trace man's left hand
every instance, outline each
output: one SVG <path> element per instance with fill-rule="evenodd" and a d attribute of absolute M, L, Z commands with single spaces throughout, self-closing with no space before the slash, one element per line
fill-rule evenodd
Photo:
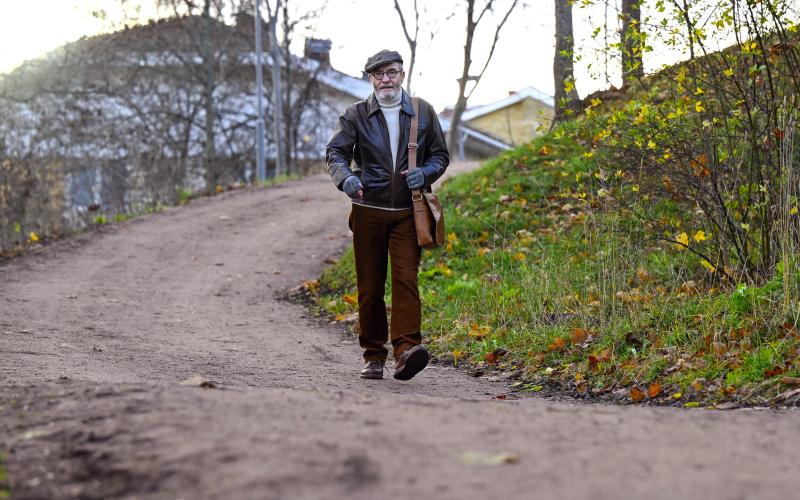
<path fill-rule="evenodd" d="M 422 170 L 416 169 L 411 172 L 405 171 L 404 170 L 401 174 L 406 176 L 406 180 L 408 187 L 412 190 L 422 189 L 425 185 L 425 176 Z"/>

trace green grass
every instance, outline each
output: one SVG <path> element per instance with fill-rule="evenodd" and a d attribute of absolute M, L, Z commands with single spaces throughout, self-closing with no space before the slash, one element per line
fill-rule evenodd
<path fill-rule="evenodd" d="M 691 253 L 645 238 L 636 218 L 618 209 L 594 187 L 581 191 L 575 179 L 588 180 L 594 168 L 575 140 L 549 135 L 486 162 L 479 170 L 450 179 L 440 192 L 447 214 L 448 242 L 445 248 L 424 253 L 420 277 L 425 335 L 434 354 L 446 363 L 469 364 L 486 369 L 515 370 L 521 375 L 520 388 L 558 385 L 569 392 L 607 394 L 617 388 L 652 388 L 654 401 L 670 404 L 711 404 L 732 399 L 745 403 L 763 403 L 780 391 L 779 377 L 797 373 L 800 368 L 796 314 L 787 316 L 781 305 L 784 286 L 779 276 L 759 287 L 725 285 L 711 275 Z M 354 312 L 355 282 L 351 250 L 336 265 L 326 270 L 320 280 L 319 304 L 340 318 Z M 667 203 L 654 208 L 667 216 L 675 209 Z M 764 391 L 754 392 L 751 386 L 772 380 Z"/>
<path fill-rule="evenodd" d="M 11 491 L 9 481 L 8 474 L 4 466 L 6 458 L 5 454 L 0 453 L 0 500 L 8 499 L 11 495 Z"/>

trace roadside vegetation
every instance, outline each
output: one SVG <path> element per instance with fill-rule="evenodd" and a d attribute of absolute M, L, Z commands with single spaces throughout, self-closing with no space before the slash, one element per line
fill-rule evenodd
<path fill-rule="evenodd" d="M 703 56 L 653 75 L 613 100 L 601 94 L 586 100 L 583 111 L 529 144 L 487 161 L 478 171 L 451 179 L 440 191 L 448 215 L 447 247 L 424 254 L 420 282 L 424 308 L 424 332 L 430 349 L 441 362 L 467 367 L 477 374 L 500 370 L 515 380 L 515 389 L 679 406 L 796 405 L 800 399 L 800 219 L 798 201 L 800 154 L 796 111 L 800 88 L 800 37 L 797 25 L 785 25 L 780 18 L 742 27 L 742 42 L 728 50 Z M 354 324 L 356 304 L 352 255 L 349 251 L 312 286 L 319 304 L 341 322 Z M 722 9 L 714 20 L 722 28 L 734 25 L 733 12 Z M 704 39 L 697 35 L 694 46 L 701 47 Z"/>
<path fill-rule="evenodd" d="M 0 239 L 6 242 L 6 247 L 0 246 L 0 259 L 16 257 L 30 250 L 71 235 L 98 228 L 114 223 L 120 223 L 146 215 L 161 212 L 170 205 L 160 202 L 154 202 L 130 211 L 104 212 L 98 207 L 86 212 L 81 229 L 69 229 L 61 222 L 63 207 L 51 210 L 50 222 L 43 223 L 40 216 L 44 212 L 39 208 L 29 211 L 34 214 L 33 219 L 24 224 L 17 221 L 4 226 L 5 233 Z M 176 187 L 175 205 L 184 205 L 199 197 L 216 195 L 250 187 L 240 183 L 234 183 L 224 187 L 218 184 L 213 193 L 197 193 L 186 187 Z M 299 179 L 300 175 L 290 175 L 282 174 L 257 183 L 255 187 L 273 187 L 289 181 Z M 24 212 L 10 210 L 0 210 L 0 222 L 13 220 L 13 213 Z M 5 199 L 0 195 L 0 202 Z M 0 203 L 0 207 L 6 206 Z"/>

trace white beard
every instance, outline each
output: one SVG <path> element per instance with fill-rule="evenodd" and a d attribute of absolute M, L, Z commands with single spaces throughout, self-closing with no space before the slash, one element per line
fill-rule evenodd
<path fill-rule="evenodd" d="M 393 93 L 389 95 L 383 93 L 386 89 L 376 90 L 375 93 L 377 99 L 380 105 L 386 107 L 395 106 L 401 103 L 402 97 L 402 91 L 399 89 L 392 89 Z"/>

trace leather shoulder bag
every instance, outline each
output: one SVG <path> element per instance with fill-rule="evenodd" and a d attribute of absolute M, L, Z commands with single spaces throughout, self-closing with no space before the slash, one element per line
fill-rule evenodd
<path fill-rule="evenodd" d="M 428 249 L 439 247 L 445 243 L 445 227 L 443 210 L 438 198 L 434 193 L 421 190 L 412 190 L 412 198 L 415 224 L 418 244 L 421 248 Z M 408 173 L 416 169 L 417 151 L 417 137 L 419 117 L 419 98 L 413 97 L 412 103 L 415 114 L 411 121 L 408 148 Z"/>

